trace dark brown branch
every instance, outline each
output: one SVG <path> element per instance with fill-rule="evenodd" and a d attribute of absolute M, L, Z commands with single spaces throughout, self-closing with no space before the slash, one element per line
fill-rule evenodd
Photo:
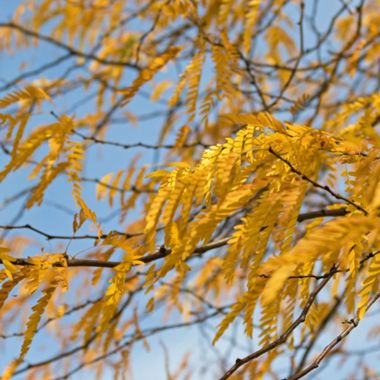
<path fill-rule="evenodd" d="M 342 200 L 349 204 L 353 206 L 357 209 L 361 211 L 366 215 L 368 215 L 368 212 L 363 208 L 361 206 L 350 200 L 333 191 L 328 185 L 322 185 L 307 176 L 294 167 L 289 161 L 276 152 L 270 146 L 269 151 L 269 152 L 282 161 L 289 167 L 292 172 L 298 175 L 304 180 L 305 180 L 310 183 L 315 187 L 323 190 L 327 192 L 335 198 L 341 200 Z"/>
<path fill-rule="evenodd" d="M 114 141 L 108 141 L 104 140 L 91 136 L 87 136 L 74 130 L 73 131 L 74 134 L 80 137 L 84 140 L 91 141 L 97 144 L 113 146 L 125 149 L 140 148 L 150 149 L 154 150 L 165 149 L 173 149 L 177 147 L 173 144 L 149 144 L 140 142 L 129 144 L 122 143 Z M 201 146 L 207 148 L 211 146 L 202 142 L 195 142 L 193 143 L 185 144 L 180 147 L 183 148 L 192 148 L 197 146 Z"/>
<path fill-rule="evenodd" d="M 99 236 L 95 235 L 81 235 L 77 236 L 73 235 L 54 235 L 46 232 L 40 229 L 36 228 L 29 224 L 17 226 L 7 225 L 0 225 L 0 229 L 7 230 L 21 230 L 25 229 L 30 230 L 44 237 L 48 240 L 74 240 L 93 239 L 95 240 L 100 239 L 104 239 L 108 237 L 108 234 L 104 234 Z M 142 233 L 137 233 L 135 234 L 118 231 L 113 231 L 111 232 L 117 235 L 124 236 L 127 238 L 131 238 L 142 235 Z"/>
<path fill-rule="evenodd" d="M 61 235 L 53 235 L 36 228 L 28 224 L 20 226 L 0 226 L 0 229 L 9 230 L 28 229 L 45 237 L 49 240 L 58 239 L 71 239 L 75 240 L 88 239 L 104 239 L 110 235 L 106 234 L 100 236 L 94 235 L 69 236 Z M 68 258 L 67 263 L 68 267 L 94 267 L 113 268 L 121 263 L 121 261 L 107 261 L 88 259 L 82 259 Z M 302 214 L 300 214 L 297 220 L 300 222 L 310 219 L 321 217 L 342 216 L 346 214 L 347 212 L 345 208 L 331 210 L 323 209 Z M 193 254 L 201 254 L 211 250 L 225 246 L 231 238 L 230 236 L 225 238 L 215 241 L 199 247 L 194 250 Z M 171 250 L 169 248 L 161 247 L 152 254 L 143 257 L 138 260 L 147 263 L 163 258 L 170 254 Z M 13 264 L 23 266 L 30 265 L 28 259 L 17 258 Z M 143 235 L 143 233 L 130 234 L 114 231 L 115 234 L 131 238 Z"/>
<path fill-rule="evenodd" d="M 270 110 L 282 97 L 283 96 L 293 80 L 298 70 L 298 68 L 301 62 L 301 60 L 304 54 L 304 30 L 303 25 L 304 15 L 304 11 L 305 5 L 303 0 L 301 0 L 300 5 L 300 18 L 298 22 L 299 28 L 300 41 L 300 45 L 299 49 L 300 49 L 298 56 L 296 59 L 294 66 L 286 82 L 282 88 L 278 96 L 273 101 L 270 105 L 267 106 L 267 110 Z"/>
<path fill-rule="evenodd" d="M 24 27 L 13 22 L 9 22 L 5 23 L 0 23 L 0 28 L 8 28 L 16 30 L 25 35 L 51 44 L 66 51 L 72 55 L 90 60 L 92 60 L 104 65 L 119 66 L 127 67 L 136 70 L 140 70 L 139 66 L 128 61 L 109 60 L 103 59 L 91 53 L 86 53 L 79 50 L 60 41 L 55 39 L 50 36 L 44 35 L 28 29 Z"/>
<path fill-rule="evenodd" d="M 72 349 L 56 355 L 50 358 L 33 364 L 29 364 L 23 368 L 20 369 L 14 372 L 15 375 L 22 373 L 29 370 L 33 368 L 40 367 L 72 355 L 83 350 L 87 349 L 90 345 L 96 338 L 99 335 L 96 331 L 88 340 L 81 345 L 76 347 Z M 119 318 L 125 309 L 131 302 L 134 296 L 137 292 L 141 291 L 141 287 L 131 292 L 129 292 L 128 296 L 124 302 L 121 306 L 115 313 L 110 320 L 110 324 L 111 323 Z"/>
<path fill-rule="evenodd" d="M 320 363 L 325 359 L 332 350 L 359 325 L 360 321 L 357 317 L 346 322 L 347 326 L 343 331 L 332 340 L 312 362 L 312 363 L 301 371 L 283 380 L 296 380 L 302 378 L 313 370 L 319 367 Z M 366 308 L 367 312 L 371 308 L 376 301 L 380 298 L 380 293 L 373 297 L 373 298 L 368 304 Z"/>
<path fill-rule="evenodd" d="M 0 86 L 0 91 L 5 91 L 16 85 L 21 81 L 24 79 L 40 74 L 51 68 L 56 68 L 56 66 L 67 60 L 71 57 L 72 57 L 72 53 L 70 51 L 69 53 L 59 57 L 58 58 L 39 67 L 33 70 L 28 71 L 21 74 L 5 84 L 1 88 Z"/>
<path fill-rule="evenodd" d="M 63 380 L 67 379 L 72 375 L 87 366 L 95 363 L 106 358 L 115 354 L 125 348 L 138 341 L 145 339 L 150 336 L 154 335 L 161 332 L 168 331 L 181 328 L 184 328 L 200 324 L 218 315 L 220 313 L 216 311 L 187 322 L 175 323 L 167 325 L 162 325 L 155 327 L 150 328 L 145 331 L 140 332 L 132 335 L 128 338 L 120 345 L 115 348 L 88 361 L 80 364 L 76 367 L 61 377 L 54 378 L 54 380 Z M 41 364 L 37 363 L 31 365 L 33 369 L 38 366 L 45 365 L 46 363 Z M 17 372 L 17 373 L 26 372 L 24 371 L 30 368 L 26 368 Z M 51 360 L 49 363 L 53 361 Z M 53 360 L 56 361 L 57 359 Z"/>
<path fill-rule="evenodd" d="M 133 185 L 132 185 L 128 188 L 124 189 L 114 186 L 111 185 L 101 181 L 100 179 L 96 178 L 92 178 L 80 177 L 81 182 L 95 183 L 112 190 L 115 190 L 122 193 L 130 192 L 141 193 L 153 193 L 156 191 L 152 189 L 147 189 Z"/>
<path fill-rule="evenodd" d="M 97 235 L 80 235 L 76 236 L 70 235 L 57 235 L 48 233 L 40 229 L 36 228 L 29 224 L 17 226 L 7 225 L 0 225 L 0 229 L 7 230 L 17 230 L 28 229 L 44 237 L 48 240 L 73 240 L 94 239 L 94 240 L 107 238 L 110 235 L 104 234 L 99 236 Z M 298 222 L 302 222 L 306 220 L 314 219 L 319 217 L 323 217 L 344 216 L 349 212 L 344 208 L 332 210 L 324 209 L 319 210 L 307 212 L 299 215 L 297 219 Z M 124 236 L 127 238 L 131 238 L 143 235 L 143 233 L 127 233 L 119 231 L 112 231 L 113 234 Z M 215 248 L 220 247 L 227 244 L 227 241 L 231 238 L 229 237 L 216 242 L 209 244 L 216 244 Z M 196 253 L 202 253 L 201 248 Z M 97 182 L 94 179 L 93 182 Z M 87 179 L 89 181 L 93 181 L 88 179 Z"/>
<path fill-rule="evenodd" d="M 226 380 L 231 376 L 241 367 L 251 361 L 256 359 L 264 354 L 269 352 L 279 346 L 285 343 L 294 330 L 305 321 L 307 314 L 312 306 L 314 301 L 319 293 L 327 284 L 334 274 L 335 274 L 337 270 L 334 266 L 330 271 L 328 275 L 316 288 L 310 295 L 302 311 L 299 316 L 284 333 L 282 333 L 280 337 L 261 349 L 243 358 L 238 358 L 235 363 L 219 380 Z"/>

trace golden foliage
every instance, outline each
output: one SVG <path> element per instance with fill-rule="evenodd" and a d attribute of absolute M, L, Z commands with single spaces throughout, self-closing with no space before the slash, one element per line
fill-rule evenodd
<path fill-rule="evenodd" d="M 18 374 L 30 379 L 68 378 L 84 368 L 93 368 L 98 379 L 112 371 L 117 379 L 132 369 L 130 359 L 139 341 L 148 349 L 150 336 L 172 329 L 201 325 L 207 341 L 238 354 L 240 341 L 256 347 L 226 368 L 223 357 L 222 378 L 281 378 L 275 363 L 289 358 L 289 379 L 304 377 L 332 353 L 349 357 L 349 351 L 333 350 L 363 319 L 380 296 L 380 138 L 377 128 L 380 122 L 378 42 L 379 1 L 362 1 L 355 7 L 340 1 L 325 33 L 319 32 L 318 2 L 238 0 L 81 1 L 27 0 L 14 7 L 12 20 L 0 21 L 2 57 L 18 56 L 20 49 L 33 49 L 38 62 L 24 53 L 18 60 L 20 74 L 1 83 L 0 146 L 3 153 L 0 181 L 6 194 L 0 203 L 5 222 L 1 224 L 0 264 L 0 295 L 1 339 L 22 338 L 20 353 L 3 371 L 2 380 Z M 58 354 L 27 365 L 37 333 L 55 342 Z M 321 335 L 331 336 L 325 327 L 343 319 L 345 326 L 319 354 L 314 344 Z M 185 355 L 176 372 L 176 377 L 191 375 L 191 360 Z M 172 378 L 167 350 L 163 345 L 167 378 Z M 21 207 L 14 219 L 5 215 L 15 203 Z M 8 327 L 22 325 L 21 333 L 9 333 Z M 212 339 L 205 333 L 211 325 Z"/>
<path fill-rule="evenodd" d="M 17 102 L 24 100 L 34 100 L 39 101 L 46 100 L 50 100 L 50 98 L 43 89 L 30 85 L 19 91 L 15 91 L 6 95 L 4 98 L 0 99 L 0 108 L 5 108 Z"/>

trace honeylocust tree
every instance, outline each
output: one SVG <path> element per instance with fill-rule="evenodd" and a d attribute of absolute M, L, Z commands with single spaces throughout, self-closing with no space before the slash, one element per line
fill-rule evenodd
<path fill-rule="evenodd" d="M 380 2 L 376 0 L 345 1 L 295 0 L 25 0 L 6 3 L 0 22 L 1 78 L 0 90 L 1 180 L 0 304 L 3 380 L 14 378 L 31 379 L 106 378 L 141 378 L 300 379 L 322 370 L 335 371 L 338 362 L 346 378 L 376 379 L 380 368 L 373 359 L 380 326 L 376 320 L 380 267 L 380 137 L 378 131 L 380 120 Z M 357 339 L 347 337 L 355 330 Z M 369 344 L 365 334 L 376 340 Z"/>

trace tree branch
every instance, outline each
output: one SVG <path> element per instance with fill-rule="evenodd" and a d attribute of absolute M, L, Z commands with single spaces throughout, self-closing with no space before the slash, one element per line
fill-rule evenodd
<path fill-rule="evenodd" d="M 237 358 L 235 364 L 218 380 L 226 380 L 236 372 L 240 367 L 270 351 L 286 342 L 288 338 L 297 327 L 304 322 L 309 311 L 314 301 L 321 290 L 326 286 L 328 282 L 337 271 L 337 268 L 333 267 L 330 271 L 328 275 L 316 288 L 310 295 L 300 315 L 291 325 L 280 337 L 261 349 L 243 358 Z"/>

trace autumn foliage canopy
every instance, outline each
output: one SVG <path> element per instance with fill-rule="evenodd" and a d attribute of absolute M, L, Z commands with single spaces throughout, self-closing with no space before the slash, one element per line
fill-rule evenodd
<path fill-rule="evenodd" d="M 2 380 L 23 379 L 115 378 L 144 378 L 139 371 L 139 355 L 158 377 L 172 379 L 299 379 L 346 362 L 346 378 L 376 379 L 380 372 L 380 367 L 366 358 L 372 351 L 353 352 L 351 331 L 379 340 L 380 325 L 370 315 L 376 315 L 380 293 L 380 28 L 380 0 L 138 0 L 25 0 L 13 3 L 10 15 L 0 15 L 0 64 L 8 69 L 0 73 L 1 220 L 0 231 L 0 331 Z M 150 358 L 159 356 L 158 365 L 149 364 Z"/>

